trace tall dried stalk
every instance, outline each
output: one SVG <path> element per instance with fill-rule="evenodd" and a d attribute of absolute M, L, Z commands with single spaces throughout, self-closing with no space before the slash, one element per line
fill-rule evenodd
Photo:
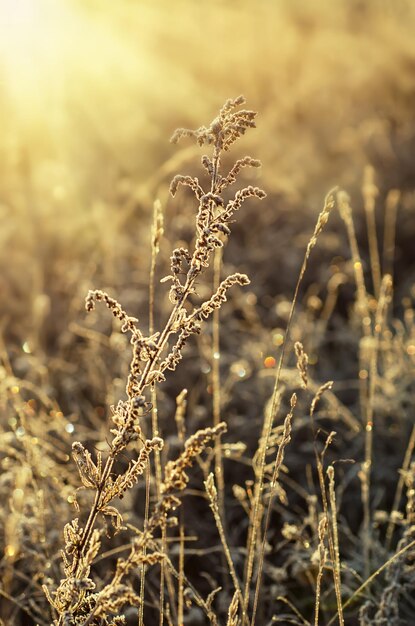
<path fill-rule="evenodd" d="M 331 495 L 329 489 L 329 496 L 327 493 L 324 475 L 324 459 L 328 448 L 332 442 L 336 433 L 333 431 L 328 435 L 322 452 L 319 455 L 316 445 L 316 435 L 314 427 L 313 417 L 315 405 L 313 403 L 311 409 L 311 414 L 313 426 L 314 442 L 314 450 L 316 459 L 317 471 L 322 501 L 323 513 L 328 522 L 327 527 L 327 536 L 330 558 L 333 565 L 332 570 L 337 606 L 341 606 L 341 596 L 340 579 L 335 566 L 336 560 L 336 538 L 334 535 L 334 531 L 332 519 L 333 511 L 330 511 L 329 504 L 332 503 Z M 324 386 L 321 387 L 322 392 Z"/>
<path fill-rule="evenodd" d="M 325 538 L 327 530 L 327 518 L 324 514 L 318 525 L 318 536 L 319 540 L 318 547 L 318 572 L 316 581 L 315 602 L 315 611 L 314 626 L 319 626 L 319 613 L 321 593 L 321 585 L 323 577 L 324 568 L 327 560 L 327 550 L 325 547 Z"/>
<path fill-rule="evenodd" d="M 379 298 L 381 283 L 381 272 L 377 234 L 376 227 L 376 219 L 375 214 L 376 198 L 379 192 L 374 181 L 374 169 L 370 166 L 366 166 L 364 174 L 364 179 L 362 188 L 368 233 L 369 249 L 372 277 L 375 297 Z"/>
<path fill-rule="evenodd" d="M 331 464 L 326 471 L 329 479 L 329 496 L 331 512 L 330 520 L 333 539 L 334 553 L 334 559 L 332 564 L 333 568 L 333 574 L 335 582 L 335 588 L 337 604 L 338 617 L 340 626 L 344 626 L 344 620 L 341 595 L 341 568 L 339 544 L 337 517 L 337 512 L 335 488 L 334 475 L 334 468 Z"/>
<path fill-rule="evenodd" d="M 383 259 L 383 274 L 390 274 L 393 278 L 393 274 L 395 251 L 396 223 L 399 203 L 401 195 L 398 190 L 391 190 L 388 194 L 386 199 L 385 214 L 384 228 L 383 251 L 382 255 Z"/>
<path fill-rule="evenodd" d="M 273 426 L 279 403 L 279 383 L 290 329 L 298 297 L 300 287 L 312 249 L 315 247 L 318 238 L 328 220 L 331 211 L 335 204 L 335 188 L 327 195 L 323 209 L 319 216 L 313 233 L 307 246 L 292 300 L 284 339 L 277 368 L 270 410 L 265 418 L 262 436 L 258 452 L 258 466 L 255 487 L 254 502 L 250 518 L 250 524 L 244 588 L 243 623 L 247 623 L 248 619 L 247 615 L 248 609 L 250 588 L 253 572 L 257 540 L 257 536 L 260 530 L 262 515 L 261 506 L 263 494 L 266 459 L 266 455 Z M 258 581 L 261 581 L 262 569 L 257 572 Z M 255 613 L 252 617 L 251 626 L 255 624 Z M 266 527 L 263 532 L 266 533 Z M 260 583 L 256 582 L 258 587 Z"/>
<path fill-rule="evenodd" d="M 163 223 L 163 215 L 160 200 L 155 200 L 153 207 L 153 221 L 151 229 L 151 256 L 149 282 L 149 337 L 154 334 L 155 283 L 155 274 L 157 259 L 160 247 L 160 241 L 163 235 L 164 230 Z M 158 415 L 157 402 L 157 390 L 154 384 L 151 389 L 152 437 L 159 437 Z M 140 592 L 139 622 L 139 626 L 144 626 L 144 609 L 146 566 L 143 562 L 141 569 Z M 154 456 L 155 462 L 156 494 L 159 499 L 160 496 L 160 488 L 162 480 L 161 459 L 159 450 L 155 450 Z M 144 525 L 146 526 L 148 522 L 150 498 L 151 467 L 146 467 L 146 499 L 145 506 Z M 162 581 L 164 578 L 164 569 L 165 565 L 164 560 L 161 560 L 160 575 Z M 162 621 L 163 605 L 160 604 L 161 623 Z M 144 554 L 146 549 L 144 545 Z M 164 583 L 160 588 L 164 587 Z"/>
<path fill-rule="evenodd" d="M 285 419 L 282 436 L 280 441 L 274 466 L 272 479 L 270 485 L 270 491 L 269 500 L 266 511 L 264 531 L 259 555 L 258 570 L 252 614 L 252 626 L 255 622 L 260 592 L 261 577 L 264 561 L 266 541 L 266 533 L 269 526 L 272 508 L 278 479 L 285 453 L 285 449 L 291 439 L 291 424 L 294 410 L 297 400 L 296 393 L 291 396 L 291 405 L 290 410 Z"/>
<path fill-rule="evenodd" d="M 163 215 L 161 204 L 159 200 L 155 200 L 153 208 L 153 221 L 151 231 L 151 257 L 149 283 L 149 336 L 153 336 L 155 329 L 154 322 L 155 286 L 155 274 L 157 259 L 160 248 L 160 242 L 164 232 Z M 152 418 L 152 436 L 155 437 L 159 436 L 158 414 L 157 403 L 157 392 L 155 384 L 151 390 L 151 402 L 152 408 L 151 412 Z M 160 457 L 159 451 L 155 453 L 156 495 L 160 496 L 160 488 L 162 477 Z"/>
<path fill-rule="evenodd" d="M 213 424 L 216 425 L 221 422 L 221 389 L 220 366 L 220 310 L 218 309 L 213 312 L 212 349 L 212 386 L 213 408 Z M 223 470 L 223 466 L 222 451 L 219 440 L 215 442 L 215 475 L 218 492 L 218 503 L 220 515 L 225 526 L 225 488 Z M 218 289 L 220 281 L 222 262 L 222 249 L 215 250 L 214 265 L 214 290 Z"/>
<path fill-rule="evenodd" d="M 145 588 L 146 570 L 147 566 L 145 562 L 141 563 L 140 588 L 139 618 L 139 626 L 144 626 L 144 614 L 145 592 Z M 148 464 L 145 470 L 145 502 L 144 523 L 145 527 L 148 523 L 150 504 L 150 493 L 151 471 L 150 464 Z M 143 555 L 146 555 L 146 545 L 143 548 Z M 160 452 L 157 450 L 158 454 Z"/>
<path fill-rule="evenodd" d="M 354 224 L 352 212 L 348 195 L 343 191 L 338 193 L 337 199 L 340 215 L 345 224 L 350 246 L 356 287 L 356 304 L 355 309 L 361 324 L 363 337 L 367 338 L 371 338 L 371 321 L 369 307 L 369 300 L 364 277 L 362 260 L 360 254 Z M 362 417 L 366 414 L 367 406 L 367 374 L 366 365 L 361 342 L 359 352 L 359 382 L 360 404 Z"/>
<path fill-rule="evenodd" d="M 180 626 L 183 624 L 184 608 L 184 540 L 185 536 L 184 529 L 183 516 L 183 512 L 181 509 L 180 514 L 179 539 L 179 572 L 178 589 L 178 593 L 177 622 Z"/>
<path fill-rule="evenodd" d="M 340 215 L 345 224 L 348 236 L 356 285 L 356 309 L 361 321 L 363 334 L 370 337 L 370 319 L 368 303 L 368 296 L 365 283 L 362 260 L 359 251 L 349 198 L 346 192 L 342 191 L 337 194 L 338 207 Z"/>
<path fill-rule="evenodd" d="M 178 595 L 177 618 L 178 625 L 183 623 L 184 607 L 184 553 L 185 535 L 183 509 L 180 510 L 179 529 L 179 558 Z M 183 447 L 185 444 L 185 422 L 184 418 L 187 405 L 187 390 L 185 389 L 176 397 L 176 405 L 175 420 L 177 428 L 179 440 Z M 163 549 L 167 554 L 167 546 L 166 535 L 163 536 Z"/>
<path fill-rule="evenodd" d="M 392 287 L 392 280 L 390 275 L 385 275 L 382 280 L 380 290 L 375 319 L 374 334 L 370 362 L 369 387 L 366 416 L 365 439 L 365 459 L 362 468 L 361 475 L 363 508 L 364 512 L 363 529 L 365 576 L 368 577 L 370 572 L 370 527 L 371 521 L 370 500 L 371 472 L 373 448 L 374 406 L 374 401 L 376 392 L 377 376 L 377 362 L 380 339 L 384 326 L 387 309 L 390 299 Z"/>
<path fill-rule="evenodd" d="M 359 353 L 361 368 L 359 373 L 361 405 L 362 413 L 365 417 L 365 458 L 360 476 L 362 484 L 362 497 L 364 513 L 363 531 L 365 574 L 369 576 L 370 566 L 370 479 L 372 459 L 373 437 L 373 402 L 376 389 L 377 369 L 377 359 L 380 337 L 383 327 L 385 310 L 387 303 L 391 296 L 392 286 L 392 278 L 388 273 L 380 281 L 380 265 L 377 247 L 377 239 L 374 218 L 375 199 L 378 192 L 373 181 L 373 170 L 366 170 L 364 189 L 365 206 L 368 223 L 368 231 L 373 281 L 377 295 L 377 306 L 374 323 L 373 333 L 363 272 L 353 222 L 351 209 L 347 195 L 343 191 L 338 197 L 340 213 L 346 225 L 352 254 L 357 290 L 357 303 L 361 318 L 363 333 L 365 340 L 361 345 Z M 366 349 L 370 346 L 369 368 L 368 372 L 363 368 L 367 367 L 363 353 L 363 344 Z M 392 214 L 396 207 L 397 198 L 392 199 Z"/>
<path fill-rule="evenodd" d="M 318 388 L 312 400 L 310 407 L 310 414 L 313 436 L 313 442 L 314 452 L 323 508 L 323 517 L 319 524 L 318 528 L 319 546 L 318 544 L 319 567 L 316 584 L 315 603 L 315 626 L 318 626 L 318 617 L 320 602 L 321 585 L 324 567 L 327 559 L 327 551 L 324 546 L 325 537 L 327 534 L 328 551 L 332 564 L 336 563 L 336 539 L 334 532 L 332 520 L 333 508 L 330 513 L 329 502 L 334 502 L 329 490 L 329 497 L 327 493 L 324 475 L 324 463 L 325 455 L 336 434 L 334 431 L 330 432 L 327 437 L 322 452 L 319 453 L 317 447 L 317 434 L 314 416 L 317 405 L 325 393 L 330 393 L 333 386 L 333 381 L 327 381 Z M 340 578 L 333 564 L 332 570 L 336 597 L 338 607 L 341 606 L 341 599 Z"/>

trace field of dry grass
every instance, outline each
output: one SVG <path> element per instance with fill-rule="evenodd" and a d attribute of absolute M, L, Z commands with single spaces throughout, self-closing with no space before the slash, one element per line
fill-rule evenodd
<path fill-rule="evenodd" d="M 412 626 L 415 622 L 415 425 L 414 421 L 415 361 L 415 120 L 415 11 L 410 0 L 275 1 L 107 0 L 0 0 L 0 495 L 0 625 L 5 626 L 195 626 L 340 625 Z"/>

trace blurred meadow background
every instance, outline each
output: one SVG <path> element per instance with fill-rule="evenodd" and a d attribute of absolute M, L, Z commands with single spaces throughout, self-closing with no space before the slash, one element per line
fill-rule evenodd
<path fill-rule="evenodd" d="M 338 433 L 328 453 L 329 460 L 354 459 L 336 466 L 345 600 L 396 551 L 406 524 L 404 476 L 408 487 L 413 448 L 415 331 L 412 304 L 415 293 L 415 5 L 408 0 L 317 0 L 212 0 L 204 3 L 187 0 L 0 0 L 0 436 L 2 509 L 0 535 L 1 617 L 6 625 L 52 623 L 41 584 L 55 584 L 61 579 L 59 555 L 63 527 L 73 514 L 73 494 L 79 484 L 70 450 L 75 439 L 105 451 L 110 407 L 123 397 L 131 350 L 117 323 L 101 310 L 86 316 L 83 302 L 89 289 L 106 289 L 148 332 L 148 290 L 154 201 L 159 202 L 165 219 L 155 278 L 168 274 L 171 249 L 191 243 L 196 205 L 188 192 L 171 199 L 168 185 L 177 172 L 202 177 L 199 147 L 188 140 L 174 146 L 168 141 L 176 127 L 196 128 L 210 123 L 225 100 L 243 93 L 249 107 L 258 112 L 257 127 L 236 144 L 232 159 L 249 154 L 262 161 L 261 169 L 242 173 L 242 182 L 262 186 L 268 197 L 260 203 L 246 202 L 223 256 L 224 272 L 243 271 L 251 277 L 250 287 L 233 291 L 220 314 L 221 417 L 229 424 L 224 465 L 226 484 L 226 530 L 237 570 L 243 573 L 247 526 L 246 504 L 254 477 L 252 465 L 282 345 L 290 304 L 305 250 L 327 191 L 337 185 L 349 194 L 360 257 L 351 254 L 347 229 L 340 213 L 334 210 L 307 267 L 284 363 L 284 408 L 297 382 L 292 340 L 301 340 L 308 354 L 312 392 L 329 379 L 336 383 L 320 417 L 322 431 Z M 286 495 L 275 504 L 264 573 L 264 599 L 257 623 L 313 623 L 316 568 L 311 559 L 319 543 L 315 524 L 312 531 L 313 481 L 313 440 L 304 396 L 293 422 L 293 440 L 286 453 L 282 482 Z M 362 562 L 362 503 L 360 465 L 365 457 L 364 406 L 371 348 L 356 318 L 356 262 L 362 266 L 371 314 L 375 316 L 380 297 L 372 244 L 375 236 L 381 272 L 393 274 L 393 298 L 383 330 L 373 405 L 379 426 L 374 435 L 371 494 L 371 568 Z M 187 434 L 212 422 L 212 342 L 209 324 L 206 332 L 189 343 L 180 366 L 158 390 L 160 430 L 172 454 L 180 448 L 174 420 L 175 398 L 185 386 L 188 390 Z M 207 502 L 190 491 L 184 502 L 186 525 L 185 573 L 205 597 L 219 584 L 226 590 L 212 602 L 224 625 L 231 594 Z M 379 608 L 386 583 L 380 575 L 351 608 L 346 624 L 414 624 L 413 571 L 404 563 L 397 621 L 386 621 Z M 144 482 L 122 505 L 128 523 L 142 526 Z M 168 289 L 156 280 L 154 322 L 160 328 L 169 312 Z M 322 599 L 322 626 L 337 612 L 332 583 L 327 582 Z M 156 624 L 157 577 L 148 576 L 147 625 Z M 189 599 L 182 623 L 205 624 L 205 616 Z M 200 298 L 211 292 L 212 274 L 197 288 Z M 203 467 L 192 475 L 192 490 L 202 489 Z M 127 611 L 128 624 L 137 624 L 136 613 Z"/>
<path fill-rule="evenodd" d="M 365 164 L 375 166 L 377 183 L 385 194 L 391 187 L 410 191 L 413 178 L 413 131 L 414 77 L 413 10 L 411 2 L 208 2 L 174 2 L 174 11 L 164 2 L 31 2 L 2 0 L 0 73 L 2 239 L 1 243 L 3 320 L 7 320 L 7 333 L 20 347 L 25 340 L 39 344 L 41 328 L 57 336 L 68 327 L 68 298 L 74 300 L 92 282 L 139 281 L 148 269 L 140 247 L 145 246 L 153 200 L 160 197 L 168 219 L 180 209 L 167 207 L 166 187 L 172 174 L 194 161 L 198 151 L 187 145 L 179 151 L 167 141 L 177 125 L 196 127 L 209 118 L 224 99 L 243 93 L 253 109 L 260 111 L 259 126 L 240 149 L 254 152 L 263 162 L 261 180 L 269 196 L 265 212 L 266 234 L 274 242 L 262 271 L 274 274 L 278 265 L 295 261 L 296 238 L 278 238 L 281 231 L 304 223 L 330 186 L 341 185 L 351 192 L 360 188 Z M 253 254 L 269 248 L 258 229 Z M 40 342 L 39 348 L 49 350 L 50 342 Z M 124 262 L 132 269 L 127 277 Z"/>

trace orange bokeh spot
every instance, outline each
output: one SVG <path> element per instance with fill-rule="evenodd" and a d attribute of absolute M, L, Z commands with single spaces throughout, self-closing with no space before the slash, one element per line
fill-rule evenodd
<path fill-rule="evenodd" d="M 276 362 L 275 358 L 271 356 L 267 356 L 264 360 L 264 366 L 267 368 L 271 368 L 275 367 L 276 363 Z"/>

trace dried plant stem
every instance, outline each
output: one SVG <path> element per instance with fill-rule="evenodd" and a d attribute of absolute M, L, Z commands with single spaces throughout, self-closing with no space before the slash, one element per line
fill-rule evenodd
<path fill-rule="evenodd" d="M 160 244 L 160 240 L 163 235 L 163 215 L 160 200 L 155 200 L 153 208 L 153 221 L 151 233 L 152 237 L 151 246 L 151 257 L 149 283 L 149 335 L 152 336 L 155 330 L 154 319 L 155 287 L 155 274 L 157 259 L 159 252 Z M 159 432 L 157 402 L 157 393 L 156 388 L 154 385 L 151 391 L 152 417 L 152 437 L 159 437 Z M 155 462 L 156 494 L 159 499 L 160 493 L 160 487 L 162 479 L 162 473 L 160 453 L 157 449 L 154 456 Z"/>
<path fill-rule="evenodd" d="M 289 599 L 282 596 L 277 596 L 276 601 L 286 604 L 292 611 L 294 614 L 301 622 L 305 626 L 310 626 L 310 622 L 304 618 L 304 617 L 296 607 Z M 293 619 L 290 623 L 298 625 L 298 621 Z M 274 618 L 275 621 L 281 621 L 277 619 L 279 618 Z"/>
<path fill-rule="evenodd" d="M 314 440 L 314 450 L 316 461 L 317 470 L 322 500 L 323 510 L 324 515 L 327 521 L 331 519 L 329 508 L 329 500 L 327 496 L 324 474 L 324 459 L 326 452 L 336 433 L 333 431 L 328 435 L 322 452 L 319 455 L 316 445 L 316 435 L 314 421 L 314 416 L 315 404 L 312 404 L 310 413 L 312 421 Z M 327 535 L 330 559 L 333 565 L 332 570 L 333 574 L 333 578 L 337 603 L 341 602 L 341 591 L 339 585 L 339 580 L 334 565 L 336 560 L 335 543 L 333 532 L 333 525 L 328 522 L 327 529 Z"/>
<path fill-rule="evenodd" d="M 176 398 L 176 403 L 175 420 L 177 429 L 178 437 L 183 446 L 185 444 L 186 434 L 186 430 L 185 417 L 187 406 L 187 397 L 188 391 L 185 387 L 178 395 Z"/>
<path fill-rule="evenodd" d="M 383 259 L 383 273 L 393 275 L 395 251 L 396 223 L 398 207 L 401 193 L 395 189 L 389 192 L 386 199 L 385 215 L 384 230 L 383 251 L 382 255 Z"/>
<path fill-rule="evenodd" d="M 183 625 L 184 605 L 184 549 L 185 541 L 184 520 L 183 509 L 180 510 L 179 537 L 179 557 L 178 580 L 178 606 L 177 610 L 178 620 L 178 626 Z M 176 409 L 175 420 L 177 427 L 179 440 L 184 447 L 185 441 L 184 415 L 186 410 L 187 402 L 186 398 L 187 394 L 187 390 L 185 388 L 176 399 Z"/>
<path fill-rule="evenodd" d="M 154 318 L 155 310 L 155 272 L 160 246 L 160 240 L 163 235 L 163 215 L 160 200 L 155 200 L 153 207 L 153 220 L 151 232 L 151 256 L 149 282 L 149 335 L 152 336 L 155 329 Z M 158 437 L 160 432 L 158 421 L 157 394 L 157 389 L 155 385 L 151 388 L 151 399 L 152 437 Z M 160 451 L 156 450 L 154 455 L 155 473 L 155 487 L 157 499 L 159 499 L 162 480 L 161 456 Z M 160 565 L 160 624 L 163 624 L 164 596 L 165 560 L 163 560 Z M 143 563 L 142 571 L 140 595 L 142 602 L 142 607 L 140 613 L 141 620 L 144 608 L 144 595 L 145 567 Z M 162 546 L 164 553 L 167 553 L 167 544 Z M 145 524 L 148 520 L 148 509 L 146 506 L 146 513 Z"/>
<path fill-rule="evenodd" d="M 348 195 L 344 192 L 338 193 L 338 203 L 340 215 L 345 224 L 349 242 L 356 286 L 356 311 L 361 322 L 362 330 L 362 335 L 367 338 L 371 338 L 371 321 L 368 302 L 368 296 L 365 283 L 362 260 L 360 254 L 354 224 L 352 210 Z M 359 388 L 361 416 L 366 415 L 367 409 L 367 381 L 363 375 L 366 367 L 366 363 L 363 354 L 362 348 L 360 346 L 359 355 Z"/>
<path fill-rule="evenodd" d="M 212 359 L 212 384 L 213 406 L 213 425 L 216 426 L 221 422 L 221 391 L 220 368 L 220 309 L 216 309 L 213 314 Z M 215 475 L 218 492 L 218 502 L 220 515 L 225 527 L 226 524 L 225 519 L 225 507 L 224 503 L 225 497 L 225 488 L 223 470 L 222 448 L 219 437 L 215 439 Z M 215 250 L 214 261 L 214 291 L 218 290 L 221 280 L 222 254 L 222 248 Z"/>
<path fill-rule="evenodd" d="M 204 483 L 210 504 L 221 541 L 231 577 L 235 589 L 241 601 L 243 598 L 240 585 L 232 559 L 220 515 L 218 501 L 218 495 L 213 474 L 211 473 Z"/>
<path fill-rule="evenodd" d="M 370 529 L 371 521 L 370 500 L 371 472 L 373 449 L 374 405 L 374 400 L 376 391 L 377 373 L 377 362 L 381 332 L 382 332 L 385 319 L 387 305 L 390 297 L 392 286 L 392 280 L 390 275 L 385 275 L 382 281 L 379 296 L 375 319 L 373 342 L 370 361 L 369 384 L 366 418 L 365 437 L 365 459 L 363 464 L 361 473 L 362 491 L 363 511 L 364 515 L 363 524 L 363 533 L 365 576 L 368 577 L 370 572 L 370 546 L 371 538 Z"/>
<path fill-rule="evenodd" d="M 164 589 L 165 573 L 164 564 L 162 562 L 160 572 L 160 579 L 159 602 L 159 626 L 163 626 L 164 620 L 164 606 L 165 602 L 164 595 Z M 162 533 L 161 542 L 162 550 L 164 553 L 167 544 L 166 537 L 166 530 L 164 525 L 162 529 Z"/>
<path fill-rule="evenodd" d="M 218 308 L 213 311 L 212 324 L 212 388 L 213 410 L 213 425 L 216 426 L 221 422 L 221 390 L 220 367 L 220 309 Z M 215 474 L 218 491 L 218 513 L 220 520 L 222 531 L 225 538 L 225 533 L 224 526 L 226 525 L 225 510 L 225 487 L 223 471 L 222 448 L 219 435 L 214 441 Z M 220 285 L 221 281 L 222 257 L 222 247 L 215 249 L 213 264 L 213 291 L 216 292 Z M 212 161 L 212 171 L 211 193 L 214 194 L 216 189 L 220 163 L 220 155 L 219 151 L 215 149 Z M 221 560 L 225 561 L 223 555 Z"/>
<path fill-rule="evenodd" d="M 204 611 L 206 615 L 212 623 L 217 623 L 216 617 L 212 610 L 208 606 L 205 600 L 201 596 L 191 582 L 186 576 L 184 570 L 182 573 L 183 582 L 186 587 L 191 590 L 195 603 Z M 166 562 L 166 571 L 168 571 L 171 576 L 170 578 L 174 577 L 178 582 L 180 574 L 178 570 L 174 567 L 172 563 L 168 557 L 164 559 Z M 159 544 L 153 539 L 149 537 L 148 539 L 150 544 L 151 549 L 155 551 L 159 549 Z M 171 595 L 174 597 L 174 594 Z"/>
<path fill-rule="evenodd" d="M 350 246 L 356 285 L 357 307 L 357 311 L 362 323 L 362 331 L 365 336 L 370 336 L 370 318 L 368 304 L 368 299 L 363 270 L 363 266 L 360 254 L 352 215 L 352 211 L 349 200 L 348 195 L 342 191 L 337 194 L 338 205 L 340 214 L 345 224 Z"/>
<path fill-rule="evenodd" d="M 139 626 L 144 626 L 144 610 L 145 590 L 146 564 L 142 563 L 141 567 L 140 590 L 139 624 Z M 145 477 L 145 481 L 146 485 L 145 490 L 145 506 L 144 523 L 144 527 L 146 527 L 148 523 L 149 516 L 150 496 L 150 488 L 151 474 L 150 465 L 148 464 L 146 468 Z M 143 545 L 143 554 L 146 555 L 146 545 Z"/>
<path fill-rule="evenodd" d="M 257 535 L 260 530 L 262 517 L 261 504 L 263 495 L 266 460 L 266 455 L 279 402 L 279 386 L 282 368 L 292 321 L 298 297 L 300 286 L 306 270 L 309 257 L 318 237 L 327 221 L 330 213 L 335 204 L 334 195 L 337 189 L 332 189 L 327 196 L 324 207 L 318 218 L 315 229 L 306 250 L 294 292 L 287 323 L 285 335 L 277 367 L 271 403 L 271 408 L 265 418 L 262 438 L 259 451 L 258 472 L 256 478 L 254 501 L 250 521 L 249 541 L 244 589 L 243 616 L 243 624 L 247 623 L 247 614 L 249 602 L 249 594 L 252 577 L 256 549 Z M 258 571 L 257 577 L 261 578 L 262 572 Z M 254 615 L 251 624 L 254 625 L 255 617 Z M 264 529 L 265 534 L 267 529 Z"/>
<path fill-rule="evenodd" d="M 398 513 L 404 485 L 405 483 L 405 474 L 409 469 L 411 462 L 415 445 L 415 426 L 413 426 L 402 465 L 402 470 L 400 473 L 393 504 L 391 515 L 386 534 L 386 545 L 388 550 L 390 549 L 392 541 L 394 529 L 396 524 L 396 519 L 393 514 Z"/>
<path fill-rule="evenodd" d="M 239 622 L 238 616 L 239 600 L 239 596 L 238 592 L 235 592 L 229 607 L 228 614 L 227 622 L 226 626 L 238 626 Z"/>
<path fill-rule="evenodd" d="M 213 314 L 212 321 L 212 388 L 213 410 L 213 425 L 216 426 L 221 422 L 221 389 L 220 366 L 220 309 L 216 309 Z M 215 476 L 218 493 L 218 512 L 223 527 L 223 531 L 226 535 L 225 487 L 223 467 L 222 448 L 220 437 L 216 437 L 214 444 L 214 454 Z M 215 249 L 213 268 L 214 272 L 213 281 L 213 289 L 215 293 L 219 287 L 221 280 L 222 258 L 222 248 Z M 221 557 L 223 569 L 226 570 L 226 558 L 223 553 Z M 225 577 L 225 586 L 229 583 Z"/>
<path fill-rule="evenodd" d="M 164 622 L 164 618 L 168 619 L 167 611 L 165 614 L 165 606 L 166 602 L 165 597 L 165 583 L 166 583 L 169 600 L 168 609 L 170 605 L 174 618 L 176 614 L 176 597 L 174 584 L 171 573 L 179 580 L 179 574 L 174 569 L 168 557 L 161 562 L 160 579 L 160 592 L 159 597 L 160 609 L 159 624 L 162 626 Z M 164 524 L 161 529 L 161 548 L 163 554 L 168 555 L 168 551 L 167 530 Z M 189 582 L 185 583 L 189 586 Z"/>
<path fill-rule="evenodd" d="M 374 172 L 373 167 L 369 166 L 365 168 L 363 187 L 364 206 L 366 217 L 367 229 L 368 233 L 369 251 L 373 284 L 374 288 L 375 297 L 379 298 L 381 283 L 381 273 L 378 242 L 377 237 L 375 211 L 376 198 L 378 194 L 378 190 L 374 182 Z"/>
<path fill-rule="evenodd" d="M 327 559 L 327 551 L 325 547 L 325 538 L 327 531 L 327 527 L 328 523 L 326 515 L 323 515 L 318 525 L 318 532 L 319 542 L 318 546 L 319 562 L 319 567 L 316 581 L 315 602 L 315 613 L 314 626 L 319 626 L 319 615 L 321 591 L 321 585 L 323 577 L 324 569 Z"/>
<path fill-rule="evenodd" d="M 334 474 L 334 468 L 331 464 L 327 469 L 327 473 L 329 478 L 329 495 L 331 511 L 331 526 L 333 538 L 334 551 L 333 572 L 335 583 L 335 588 L 339 622 L 340 626 L 344 626 L 344 621 L 341 596 L 341 569 L 339 545 L 337 518 L 337 513 L 335 489 Z"/>
<path fill-rule="evenodd" d="M 314 413 L 317 405 L 320 401 L 324 393 L 329 393 L 333 385 L 333 381 L 328 381 L 319 387 L 316 391 L 310 406 L 310 417 L 312 426 L 314 451 L 322 499 L 323 509 L 323 516 L 318 525 L 318 535 L 319 569 L 316 582 L 315 601 L 315 626 L 318 626 L 318 620 L 320 604 L 321 586 L 324 568 L 327 558 L 327 551 L 324 546 L 326 533 L 328 538 L 329 550 L 332 561 L 334 563 L 334 545 L 331 528 L 328 522 L 329 518 L 328 502 L 325 484 L 323 466 L 325 454 L 336 432 L 331 432 L 327 437 L 323 451 L 319 455 L 316 444 L 316 439 L 317 435 L 315 426 Z M 310 475 L 310 484 L 314 483 Z"/>
<path fill-rule="evenodd" d="M 181 509 L 180 514 L 179 543 L 179 565 L 178 596 L 178 607 L 177 611 L 178 619 L 178 626 L 182 626 L 183 622 L 184 610 L 184 535 L 185 537 L 184 529 L 183 516 L 183 512 Z"/>
<path fill-rule="evenodd" d="M 283 433 L 278 448 L 276 459 L 274 465 L 273 475 L 270 485 L 270 490 L 269 501 L 266 509 L 266 513 L 264 531 L 259 555 L 258 570 L 252 614 L 251 624 L 254 625 L 257 611 L 260 592 L 261 576 L 264 561 L 266 541 L 266 532 L 269 526 L 276 485 L 278 481 L 280 471 L 284 458 L 285 449 L 291 439 L 291 423 L 294 409 L 296 404 L 297 397 L 294 393 L 291 398 L 291 406 L 290 411 L 286 417 L 284 423 Z"/>
<path fill-rule="evenodd" d="M 184 584 L 186 588 L 190 589 L 195 602 L 204 612 L 212 625 L 217 626 L 218 621 L 216 615 L 211 608 L 198 592 L 183 572 L 182 575 Z M 167 559 L 168 570 L 173 576 L 179 582 L 179 573 L 174 567 L 169 559 Z"/>

